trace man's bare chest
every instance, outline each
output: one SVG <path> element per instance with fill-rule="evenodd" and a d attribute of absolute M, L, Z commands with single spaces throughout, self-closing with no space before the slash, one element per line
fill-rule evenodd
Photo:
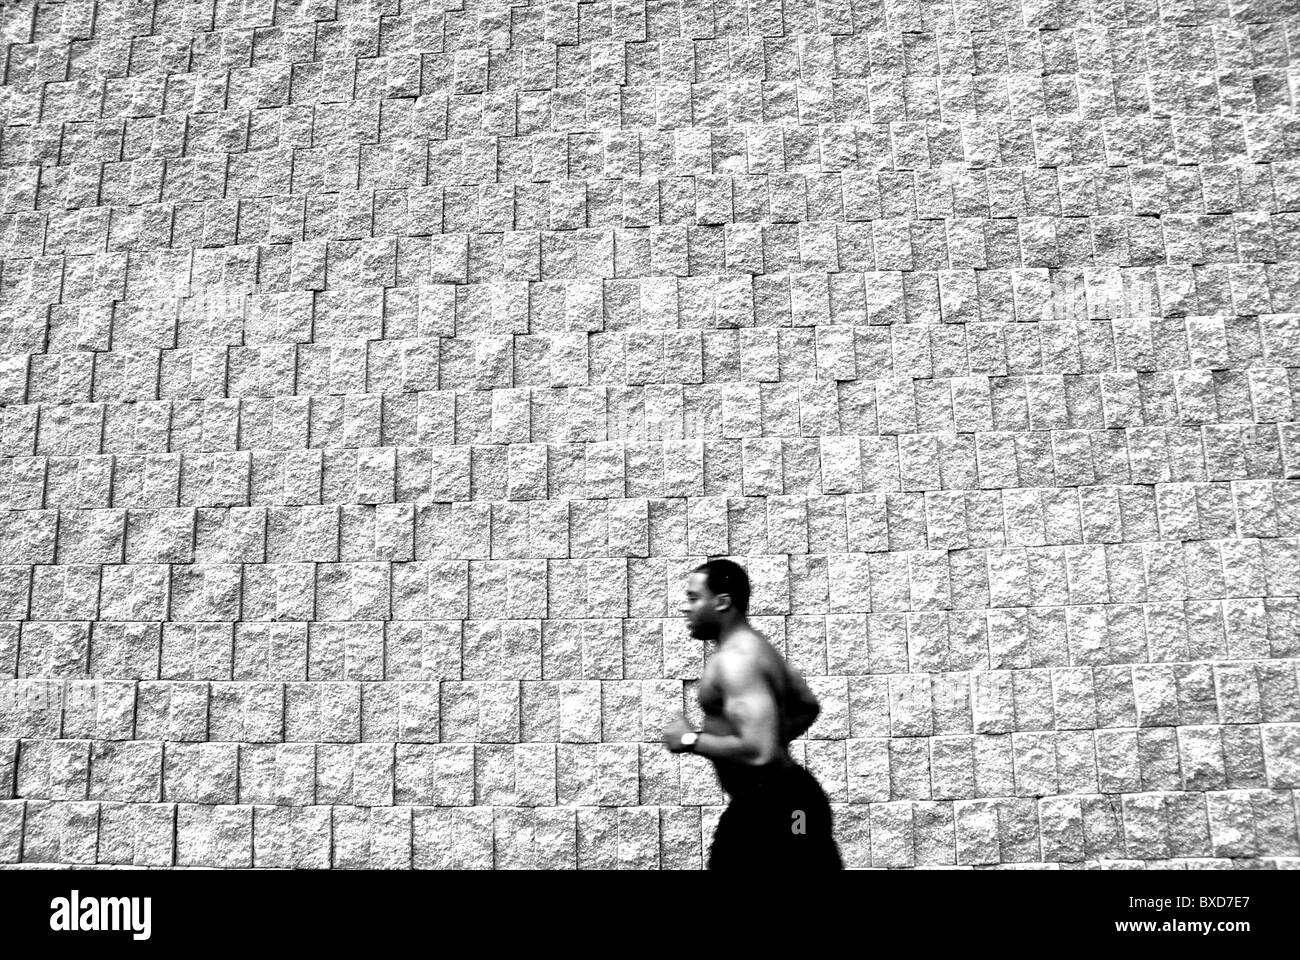
<path fill-rule="evenodd" d="M 712 715 L 722 715 L 724 711 L 724 696 L 721 686 L 711 670 L 706 667 L 697 690 L 697 696 L 700 707 L 704 713 Z"/>

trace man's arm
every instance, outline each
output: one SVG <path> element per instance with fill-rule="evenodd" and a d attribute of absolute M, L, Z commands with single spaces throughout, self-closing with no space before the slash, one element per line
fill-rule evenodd
<path fill-rule="evenodd" d="M 782 733 L 782 738 L 786 743 L 798 737 L 808 730 L 820 714 L 820 704 L 800 673 L 791 668 L 787 668 L 787 686 L 788 698 L 785 715 L 785 728 Z"/>
<path fill-rule="evenodd" d="M 736 734 L 699 733 L 693 752 L 712 759 L 748 764 L 762 764 L 774 759 L 780 752 L 777 705 L 769 685 L 757 665 L 747 658 L 720 653 L 715 660 L 716 677 L 723 696 L 723 712 Z M 681 725 L 672 727 L 665 733 L 665 740 L 670 750 L 680 750 L 680 736 L 685 730 L 684 720 Z"/>

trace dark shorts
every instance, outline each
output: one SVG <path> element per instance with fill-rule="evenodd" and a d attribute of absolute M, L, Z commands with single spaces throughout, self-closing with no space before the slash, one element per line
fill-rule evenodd
<path fill-rule="evenodd" d="M 827 797 L 814 777 L 802 767 L 793 763 L 774 763 L 760 767 L 744 768 L 735 784 L 731 802 L 718 821 L 708 861 L 709 870 L 752 870 L 813 871 L 843 868 L 843 864 L 833 837 L 833 818 Z"/>

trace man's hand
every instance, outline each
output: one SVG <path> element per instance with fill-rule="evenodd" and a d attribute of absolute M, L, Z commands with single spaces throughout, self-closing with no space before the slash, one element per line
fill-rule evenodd
<path fill-rule="evenodd" d="M 663 742 L 669 751 L 675 753 L 684 752 L 681 741 L 682 736 L 693 729 L 688 722 L 684 714 L 680 714 L 663 732 Z"/>

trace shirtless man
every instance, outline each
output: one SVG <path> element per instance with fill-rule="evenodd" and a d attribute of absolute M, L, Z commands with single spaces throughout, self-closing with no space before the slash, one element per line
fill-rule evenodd
<path fill-rule="evenodd" d="M 693 636 L 716 642 L 715 652 L 706 665 L 698 693 L 705 723 L 700 731 L 693 730 L 683 714 L 663 732 L 664 745 L 673 753 L 691 752 L 710 758 L 731 803 L 718 822 L 707 866 L 712 870 L 751 869 L 814 870 L 843 868 L 832 834 L 832 814 L 826 797 L 813 776 L 790 759 L 788 743 L 806 731 L 818 716 L 820 705 L 799 674 L 790 668 L 768 640 L 746 620 L 751 586 L 745 570 L 730 560 L 720 559 L 703 564 L 690 575 L 682 610 Z"/>

